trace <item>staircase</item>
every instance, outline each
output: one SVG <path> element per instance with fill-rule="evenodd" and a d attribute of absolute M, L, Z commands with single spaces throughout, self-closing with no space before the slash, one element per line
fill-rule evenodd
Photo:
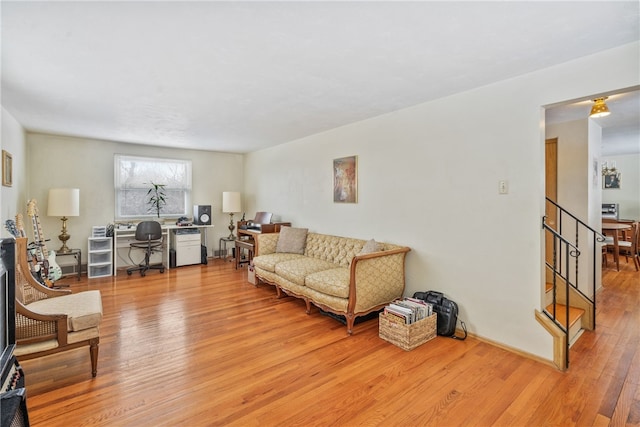
<path fill-rule="evenodd" d="M 569 366 L 569 350 L 585 330 L 595 330 L 595 301 L 597 262 L 601 262 L 600 243 L 604 242 L 604 236 L 564 209 L 551 200 L 547 198 L 548 206 L 552 206 L 553 221 L 548 221 L 547 215 L 543 219 L 542 224 L 547 241 L 545 300 L 543 311 L 536 311 L 536 318 L 554 338 L 554 362 L 560 370 L 567 370 Z"/>
<path fill-rule="evenodd" d="M 566 329 L 568 324 L 568 333 L 569 347 L 571 347 L 577 340 L 584 330 L 583 323 L 583 318 L 587 312 L 585 309 L 580 308 L 559 303 L 553 304 L 553 283 L 546 283 L 545 304 L 545 312 L 550 314 L 551 318 L 556 318 L 562 328 Z M 589 329 L 594 329 L 590 327 L 587 321 L 585 326 Z"/>

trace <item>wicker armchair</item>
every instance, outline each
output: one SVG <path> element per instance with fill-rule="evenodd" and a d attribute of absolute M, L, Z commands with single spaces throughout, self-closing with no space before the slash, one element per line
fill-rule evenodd
<path fill-rule="evenodd" d="M 102 305 L 100 292 L 96 290 L 81 292 L 74 294 L 69 290 L 50 289 L 42 285 L 32 276 L 27 258 L 27 238 L 16 238 L 17 263 L 16 268 L 16 346 L 15 355 L 20 360 L 28 360 L 88 345 L 90 350 L 91 365 L 93 378 L 97 375 L 97 367 L 99 340 L 99 324 L 102 318 Z"/>

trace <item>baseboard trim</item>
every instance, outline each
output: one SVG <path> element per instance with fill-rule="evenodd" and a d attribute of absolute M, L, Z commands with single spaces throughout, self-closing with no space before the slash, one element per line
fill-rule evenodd
<path fill-rule="evenodd" d="M 468 336 L 477 340 L 491 345 L 500 348 L 504 350 L 518 355 L 535 361 L 543 364 L 558 370 L 558 368 L 552 360 L 546 359 L 531 353 L 504 344 L 482 336 L 475 334 L 471 332 L 468 332 Z M 462 330 L 457 330 L 457 334 L 462 334 Z"/>

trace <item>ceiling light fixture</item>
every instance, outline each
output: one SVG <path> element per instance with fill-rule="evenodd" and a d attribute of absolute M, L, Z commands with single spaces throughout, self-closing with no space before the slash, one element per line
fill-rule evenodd
<path fill-rule="evenodd" d="M 598 118 L 608 116 L 610 113 L 605 101 L 609 97 L 600 97 L 602 98 L 597 98 L 593 100 L 594 104 L 592 107 L 590 114 L 590 117 L 594 118 Z"/>

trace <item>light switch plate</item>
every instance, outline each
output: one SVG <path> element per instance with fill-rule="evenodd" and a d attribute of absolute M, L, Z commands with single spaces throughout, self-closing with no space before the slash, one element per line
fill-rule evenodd
<path fill-rule="evenodd" d="M 499 183 L 499 194 L 508 194 L 508 181 L 506 180 L 500 180 Z"/>

